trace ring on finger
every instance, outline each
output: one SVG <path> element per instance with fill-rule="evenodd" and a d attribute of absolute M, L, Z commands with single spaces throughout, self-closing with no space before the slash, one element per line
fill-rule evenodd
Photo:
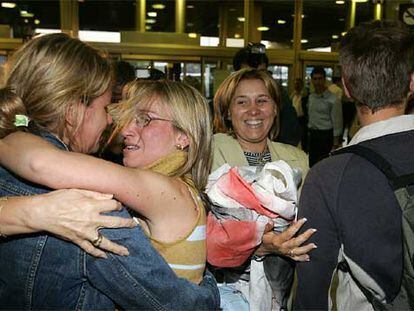
<path fill-rule="evenodd" d="M 103 235 L 99 232 L 98 231 L 98 235 L 94 240 L 93 239 L 91 243 L 96 247 L 99 247 L 102 241 L 103 237 Z"/>
<path fill-rule="evenodd" d="M 293 249 L 292 249 L 288 252 L 288 256 L 293 257 L 296 255 L 293 253 Z"/>

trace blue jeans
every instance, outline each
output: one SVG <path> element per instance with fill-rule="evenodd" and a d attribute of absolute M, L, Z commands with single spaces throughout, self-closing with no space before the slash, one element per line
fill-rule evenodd
<path fill-rule="evenodd" d="M 249 304 L 247 300 L 244 296 L 242 292 L 238 290 L 231 284 L 221 283 L 223 284 L 218 284 L 220 295 L 221 302 L 219 307 L 224 311 L 249 311 Z"/>

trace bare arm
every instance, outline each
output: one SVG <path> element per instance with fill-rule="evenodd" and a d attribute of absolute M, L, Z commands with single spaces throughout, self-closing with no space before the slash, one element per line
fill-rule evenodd
<path fill-rule="evenodd" d="M 106 257 L 105 253 L 101 250 L 109 251 L 121 255 L 128 255 L 128 250 L 124 247 L 114 243 L 105 238 L 102 241 L 99 249 L 93 246 L 91 242 L 97 235 L 97 230 L 102 227 L 109 228 L 132 227 L 136 226 L 135 221 L 130 218 L 125 218 L 101 215 L 103 213 L 121 209 L 121 205 L 113 199 L 111 195 L 106 195 L 89 191 L 79 190 L 72 190 L 60 190 L 40 195 L 16 197 L 0 198 L 0 233 L 8 236 L 10 235 L 32 233 L 42 231 L 47 231 L 62 238 L 73 242 L 92 255 L 98 257 Z"/>
<path fill-rule="evenodd" d="M 171 179 L 150 171 L 123 167 L 119 165 L 90 156 L 61 150 L 42 139 L 30 134 L 19 132 L 10 135 L 0 141 L 0 159 L 1 164 L 28 180 L 56 189 L 71 188 L 80 188 L 112 194 L 123 203 L 139 212 L 145 217 L 151 219 L 155 215 L 159 215 L 166 202 L 179 202 L 181 198 L 173 186 Z"/>

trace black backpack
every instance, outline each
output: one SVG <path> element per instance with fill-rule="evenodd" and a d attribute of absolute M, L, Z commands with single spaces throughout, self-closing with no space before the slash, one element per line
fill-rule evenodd
<path fill-rule="evenodd" d="M 349 147 L 344 148 L 334 151 L 332 155 L 347 153 L 353 153 L 367 160 L 380 170 L 386 176 L 398 202 L 402 212 L 402 232 L 403 254 L 403 273 L 399 292 L 393 301 L 388 302 L 385 304 L 380 301 L 368 290 L 360 283 L 352 273 L 346 260 L 342 261 L 338 264 L 338 269 L 349 274 L 365 296 L 372 305 L 375 310 L 414 310 L 414 196 L 409 193 L 407 187 L 414 184 L 414 173 L 410 174 L 397 176 L 393 170 L 391 164 L 379 154 L 371 149 L 360 145 L 354 145 Z"/>

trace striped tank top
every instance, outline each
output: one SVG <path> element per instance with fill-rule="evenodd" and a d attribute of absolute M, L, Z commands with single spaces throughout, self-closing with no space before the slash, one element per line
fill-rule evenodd
<path fill-rule="evenodd" d="M 184 182 L 186 183 L 198 209 L 198 217 L 195 225 L 192 231 L 186 236 L 174 242 L 165 242 L 156 240 L 150 237 L 151 242 L 154 247 L 163 257 L 178 276 L 187 279 L 192 282 L 197 284 L 201 282 L 204 273 L 206 262 L 206 214 L 204 205 L 195 188 L 192 183 Z"/>

